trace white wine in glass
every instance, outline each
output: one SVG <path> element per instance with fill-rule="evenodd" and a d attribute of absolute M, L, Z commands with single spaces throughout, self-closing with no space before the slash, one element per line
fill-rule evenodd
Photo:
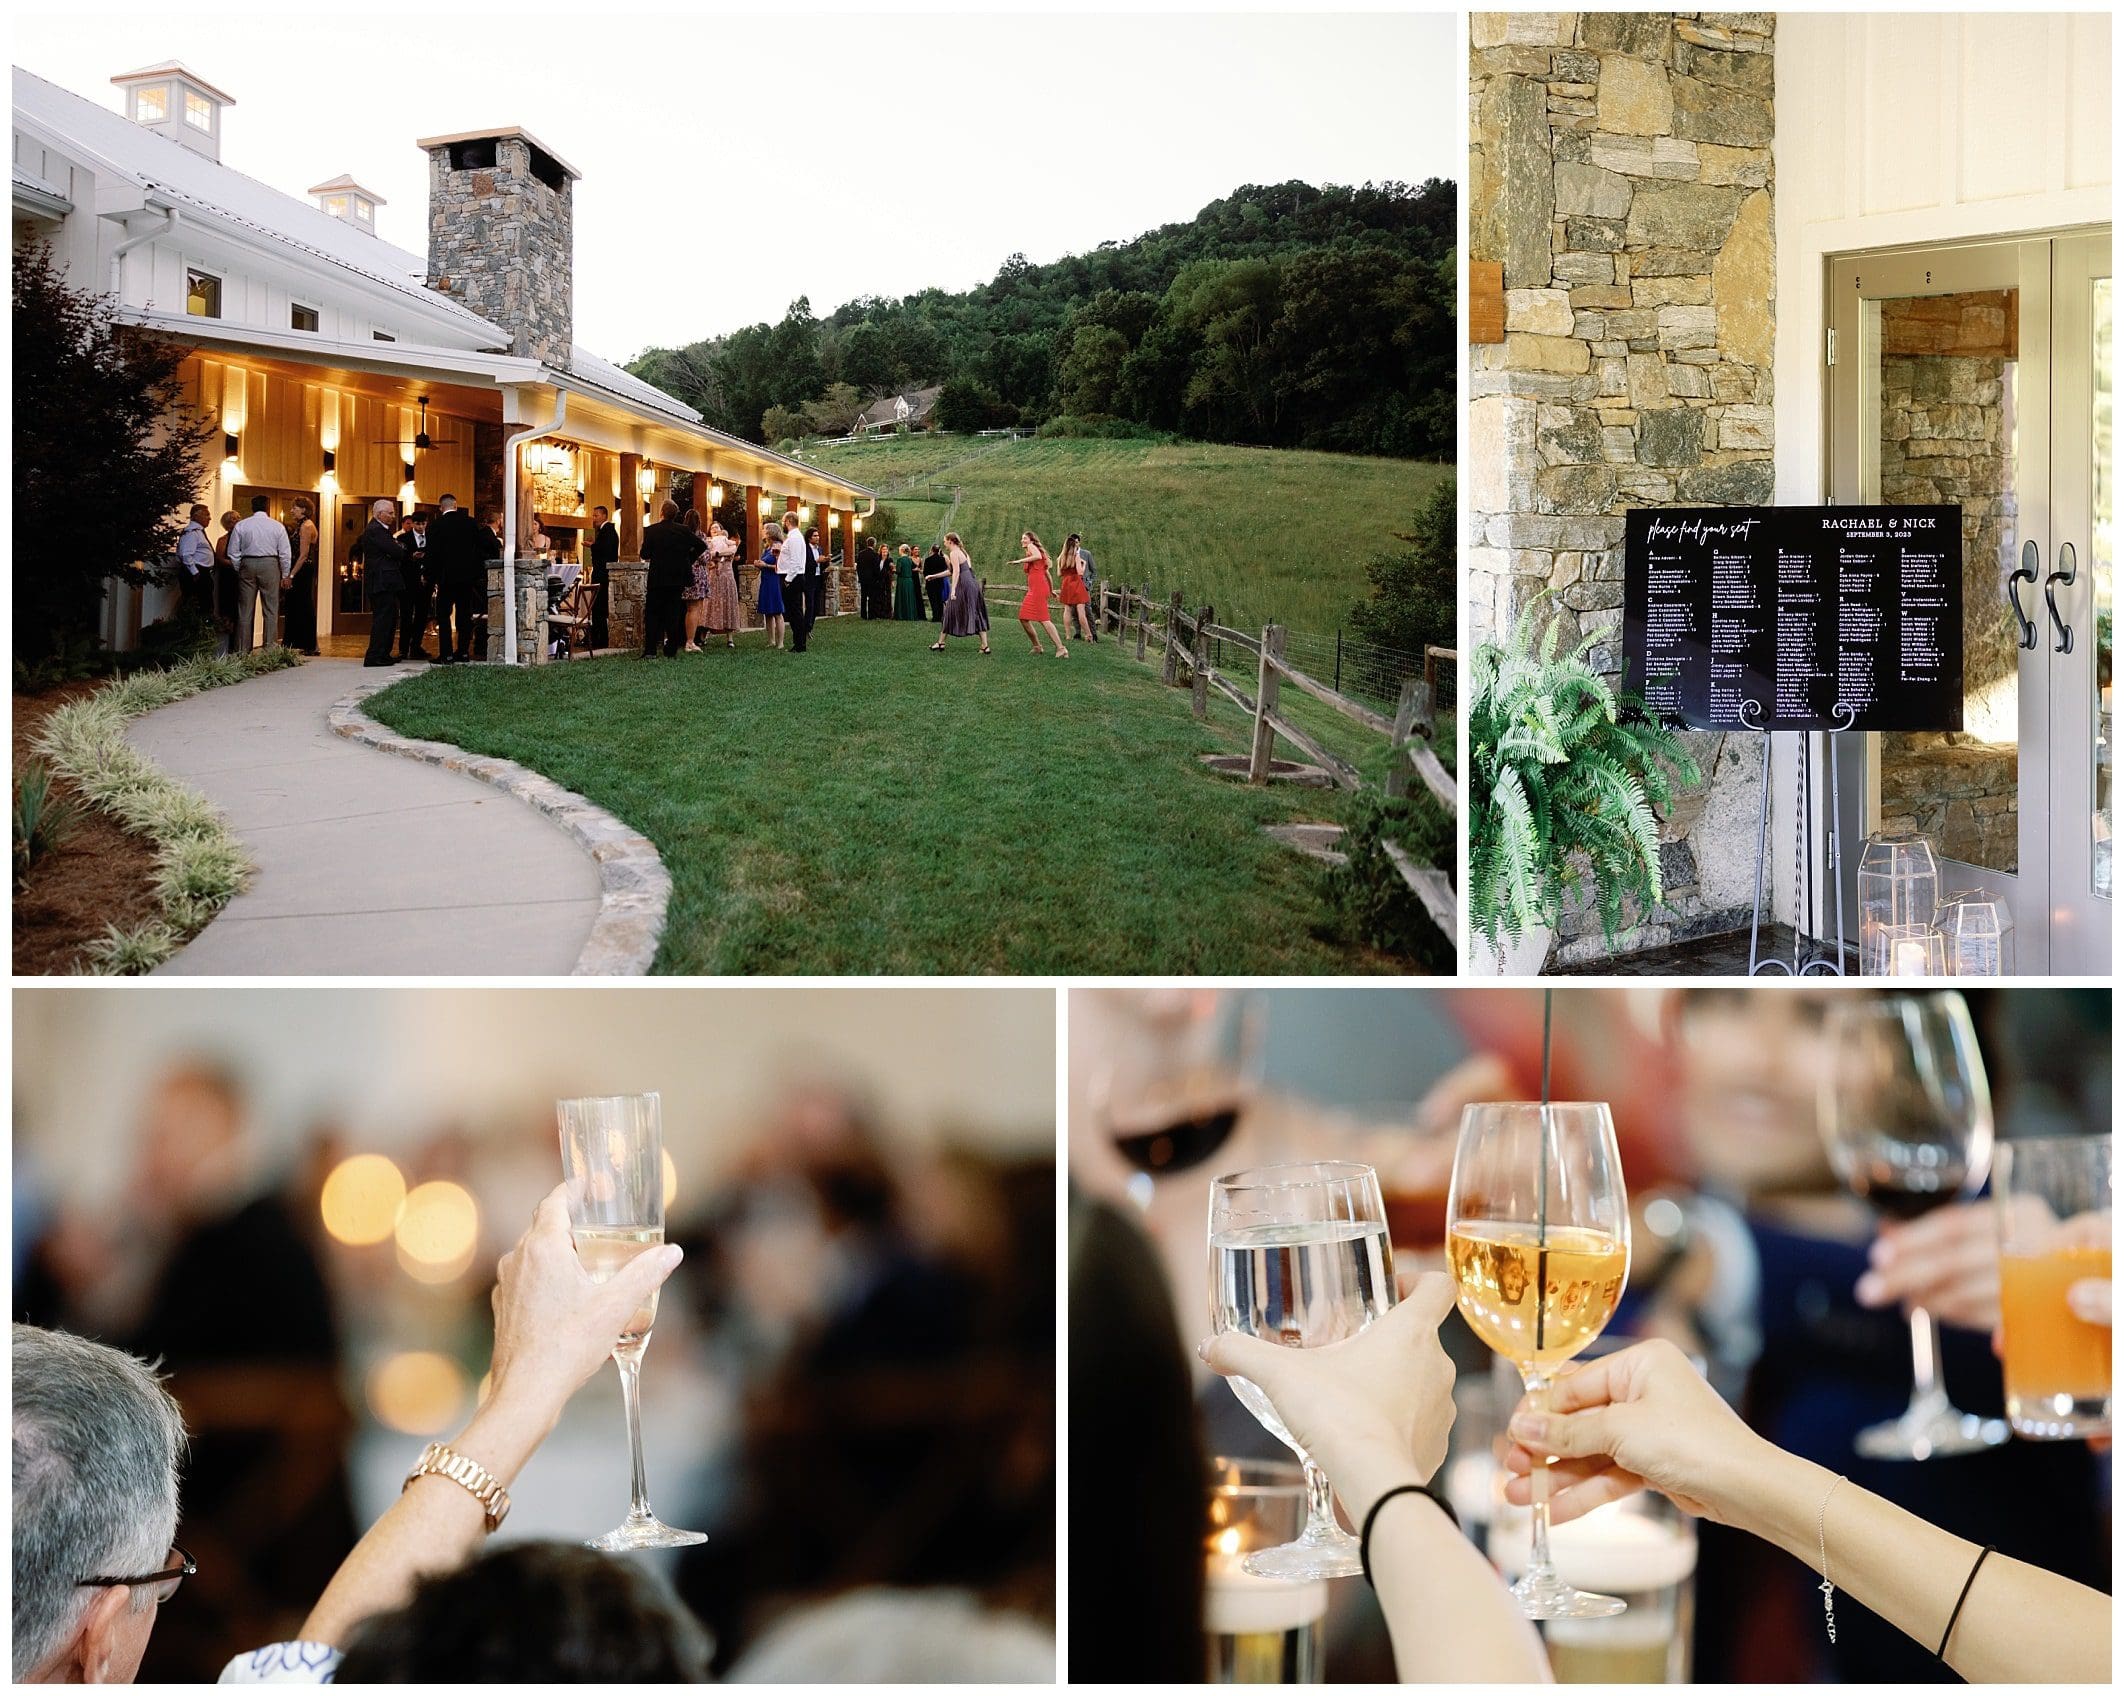
<path fill-rule="evenodd" d="M 1319 1348 L 1354 1337 L 1395 1303 L 1392 1255 L 1376 1174 L 1367 1166 L 1337 1161 L 1261 1167 L 1219 1178 L 1212 1185 L 1209 1234 L 1214 1329 L 1251 1335 L 1282 1346 Z M 1227 1380 L 1246 1408 L 1303 1463 L 1308 1495 L 1307 1524 L 1297 1541 L 1245 1555 L 1241 1565 L 1256 1576 L 1287 1579 L 1321 1579 L 1361 1574 L 1359 1544 L 1336 1521 L 1330 1484 L 1324 1474 L 1286 1428 L 1267 1397 L 1250 1381 L 1237 1377 Z"/>
<path fill-rule="evenodd" d="M 653 1094 L 561 1100 L 556 1105 L 572 1232 L 579 1260 L 595 1283 L 605 1283 L 640 1253 L 664 1241 L 663 1157 L 659 1095 Z M 611 1352 L 621 1381 L 631 1464 L 631 1508 L 621 1525 L 588 1545 L 605 1551 L 684 1546 L 706 1542 L 706 1534 L 669 1527 L 657 1518 L 648 1500 L 639 1406 L 639 1370 L 656 1318 L 657 1296 L 654 1291 L 627 1321 Z"/>
<path fill-rule="evenodd" d="M 1594 1340 L 1613 1316 L 1627 1280 L 1629 1257 L 1628 1205 L 1609 1109 L 1598 1103 L 1495 1103 L 1464 1109 L 1448 1207 L 1447 1254 L 1460 1312 L 1482 1341 L 1516 1365 L 1529 1396 L 1542 1406 L 1555 1371 Z M 1549 1547 L 1547 1469 L 1544 1461 L 1533 1472 L 1529 1559 L 1512 1592 L 1529 1619 L 1599 1618 L 1623 1611 L 1622 1599 L 1578 1590 L 1559 1579 Z"/>

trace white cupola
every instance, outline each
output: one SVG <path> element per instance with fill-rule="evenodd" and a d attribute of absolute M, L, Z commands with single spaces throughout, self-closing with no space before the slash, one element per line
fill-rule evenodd
<path fill-rule="evenodd" d="M 131 120 L 218 161 L 223 111 L 234 104 L 234 99 L 176 60 L 171 60 L 110 79 L 126 93 L 126 114 Z"/>
<path fill-rule="evenodd" d="M 376 233 L 376 212 L 385 202 L 384 197 L 361 185 L 349 175 L 343 174 L 308 189 L 320 210 L 332 217 L 371 234 Z"/>

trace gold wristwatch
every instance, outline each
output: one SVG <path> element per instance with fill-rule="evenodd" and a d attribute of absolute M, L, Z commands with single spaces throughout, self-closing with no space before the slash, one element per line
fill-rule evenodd
<path fill-rule="evenodd" d="M 498 1529 L 509 1512 L 511 1504 L 507 1491 L 484 1467 L 440 1443 L 430 1442 L 407 1477 L 403 1489 L 422 1476 L 433 1475 L 448 1478 L 472 1494 L 484 1510 L 486 1531 L 491 1534 Z"/>

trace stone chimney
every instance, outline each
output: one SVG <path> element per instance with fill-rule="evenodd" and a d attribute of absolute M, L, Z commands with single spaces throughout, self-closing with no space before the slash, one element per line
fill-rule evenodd
<path fill-rule="evenodd" d="M 430 158 L 427 285 L 447 293 L 509 333 L 512 352 L 566 370 L 572 353 L 572 184 L 580 174 L 522 128 L 509 127 L 430 138 L 417 143 Z"/>
<path fill-rule="evenodd" d="M 223 111 L 235 103 L 232 98 L 178 61 L 170 60 L 110 79 L 125 92 L 127 117 L 144 127 L 218 161 Z"/>

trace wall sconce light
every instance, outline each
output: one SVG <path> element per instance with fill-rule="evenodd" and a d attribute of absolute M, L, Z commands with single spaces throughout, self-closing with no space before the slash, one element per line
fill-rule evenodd
<path fill-rule="evenodd" d="M 232 432 L 227 432 L 224 439 L 226 461 L 233 463 L 239 459 L 240 442 L 239 434 Z"/>
<path fill-rule="evenodd" d="M 759 505 L 759 511 L 762 519 L 771 518 L 773 513 L 773 504 L 771 495 L 763 493 L 760 498 Z"/>
<path fill-rule="evenodd" d="M 858 516 L 852 519 L 853 532 L 857 534 L 861 533 L 864 525 L 864 521 L 862 517 Z"/>
<path fill-rule="evenodd" d="M 797 510 L 799 524 L 809 524 L 811 516 L 811 507 L 807 504 L 800 504 Z"/>
<path fill-rule="evenodd" d="M 639 492 L 646 497 L 653 493 L 657 485 L 656 473 L 653 466 L 644 464 L 638 476 Z"/>
<path fill-rule="evenodd" d="M 724 487 L 719 483 L 712 483 L 709 490 L 708 500 L 711 508 L 719 508 L 723 502 L 725 495 Z"/>
<path fill-rule="evenodd" d="M 835 529 L 839 528 L 841 515 L 838 511 L 829 510 L 827 518 L 828 529 Z"/>
<path fill-rule="evenodd" d="M 336 471 L 336 451 L 326 448 L 323 452 L 323 469 L 328 474 Z"/>

